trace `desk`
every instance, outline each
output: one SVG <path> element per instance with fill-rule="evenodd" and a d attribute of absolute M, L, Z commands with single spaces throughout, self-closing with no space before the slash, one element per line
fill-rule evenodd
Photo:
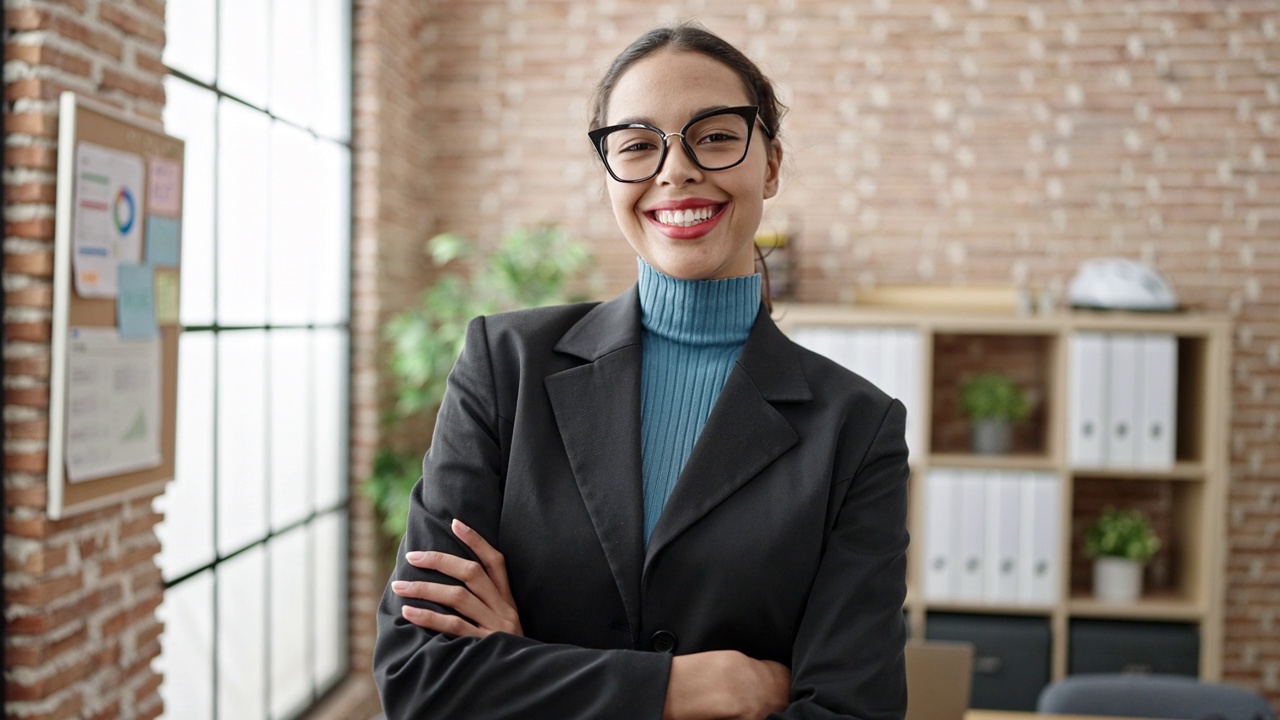
<path fill-rule="evenodd" d="M 1100 715 L 1063 715 L 1041 714 L 1041 712 L 1020 712 L 1005 710 L 969 710 L 964 713 L 964 720 L 1133 720 L 1133 717 L 1108 717 Z"/>

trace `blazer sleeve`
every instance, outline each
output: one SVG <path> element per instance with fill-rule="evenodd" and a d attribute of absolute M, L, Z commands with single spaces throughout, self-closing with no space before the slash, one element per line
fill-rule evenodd
<path fill-rule="evenodd" d="M 401 599 L 387 585 L 377 611 L 378 634 L 374 652 L 374 675 L 388 720 L 439 718 L 595 718 L 616 716 L 620 708 L 631 718 L 660 718 L 670 670 L 670 655 L 622 649 L 606 650 L 547 643 L 498 632 L 481 639 L 438 634 L 412 624 L 402 618 L 401 609 L 406 602 L 440 611 L 449 610 L 425 601 Z M 450 532 L 451 519 L 460 518 L 487 539 L 497 538 L 503 469 L 500 420 L 484 318 L 477 318 L 468 326 L 463 353 L 451 373 L 422 476 L 412 494 L 406 530 L 392 579 L 423 580 L 460 584 L 448 577 L 411 566 L 403 558 L 409 550 L 435 550 L 475 559 L 473 553 Z"/>
<path fill-rule="evenodd" d="M 812 719 L 902 720 L 907 708 L 904 651 L 906 635 L 903 607 L 906 592 L 907 506 L 908 452 L 905 440 L 905 407 L 894 399 L 883 417 L 867 452 L 852 477 L 840 482 L 833 496 L 840 500 L 794 646 L 792 670 L 792 704 L 773 718 Z"/>

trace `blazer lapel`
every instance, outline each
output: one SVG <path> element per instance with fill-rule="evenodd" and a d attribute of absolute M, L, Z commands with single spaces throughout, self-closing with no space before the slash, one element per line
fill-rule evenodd
<path fill-rule="evenodd" d="M 796 444 L 798 437 L 790 424 L 772 403 L 808 401 L 812 396 L 793 346 L 762 308 L 734 367 L 731 371 L 653 532 L 645 558 L 646 567 L 662 548 L 761 472 L 777 458 Z"/>
<path fill-rule="evenodd" d="M 643 527 L 642 471 L 639 428 L 640 400 L 641 329 L 638 294 L 635 289 L 591 310 L 563 336 L 554 349 L 589 361 L 585 364 L 548 376 L 544 383 L 575 479 L 614 576 L 631 626 L 639 628 L 640 575 L 643 558 Z"/>

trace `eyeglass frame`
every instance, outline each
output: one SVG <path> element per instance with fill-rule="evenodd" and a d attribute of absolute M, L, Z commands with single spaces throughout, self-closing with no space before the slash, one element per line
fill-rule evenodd
<path fill-rule="evenodd" d="M 714 109 L 697 115 L 688 121 L 678 132 L 666 133 L 661 129 L 646 123 L 627 123 L 604 127 L 589 131 L 588 135 L 608 174 L 615 180 L 622 183 L 639 183 L 651 180 L 661 172 L 670 147 L 669 141 L 670 137 L 679 137 L 681 145 L 692 162 L 703 171 L 716 172 L 733 168 L 744 162 L 749 151 L 755 125 L 759 118 L 759 105 L 747 105 Z M 742 157 L 732 164 L 717 168 L 708 168 L 699 161 L 695 152 L 684 135 L 693 125 L 704 120 L 722 114 L 735 114 L 747 121 L 747 140 Z M 606 137 L 616 131 L 625 129 L 643 129 L 652 131 L 662 138 L 662 149 L 654 172 L 643 178 L 631 180 L 622 179 L 613 170 L 608 161 L 603 142 Z M 773 134 L 761 123 L 761 127 L 767 137 L 773 139 Z"/>

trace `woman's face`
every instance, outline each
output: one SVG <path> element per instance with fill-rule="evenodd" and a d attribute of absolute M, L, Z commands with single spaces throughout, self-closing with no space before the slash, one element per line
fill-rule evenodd
<path fill-rule="evenodd" d="M 677 138 L 670 137 L 668 153 L 656 177 L 642 183 L 625 183 L 607 178 L 613 212 L 622 231 L 638 255 L 661 273 L 680 279 L 713 279 L 748 275 L 754 273 L 754 237 L 760 223 L 764 200 L 776 195 L 781 157 L 780 143 L 769 139 L 757 122 L 744 162 L 727 170 L 704 171 L 692 161 Z M 678 132 L 690 119 L 709 109 L 752 104 L 737 73 L 723 63 L 697 52 L 662 50 L 637 62 L 617 81 L 606 108 L 606 125 L 643 121 L 668 133 Z M 690 210 L 694 212 L 673 214 L 674 210 Z"/>

